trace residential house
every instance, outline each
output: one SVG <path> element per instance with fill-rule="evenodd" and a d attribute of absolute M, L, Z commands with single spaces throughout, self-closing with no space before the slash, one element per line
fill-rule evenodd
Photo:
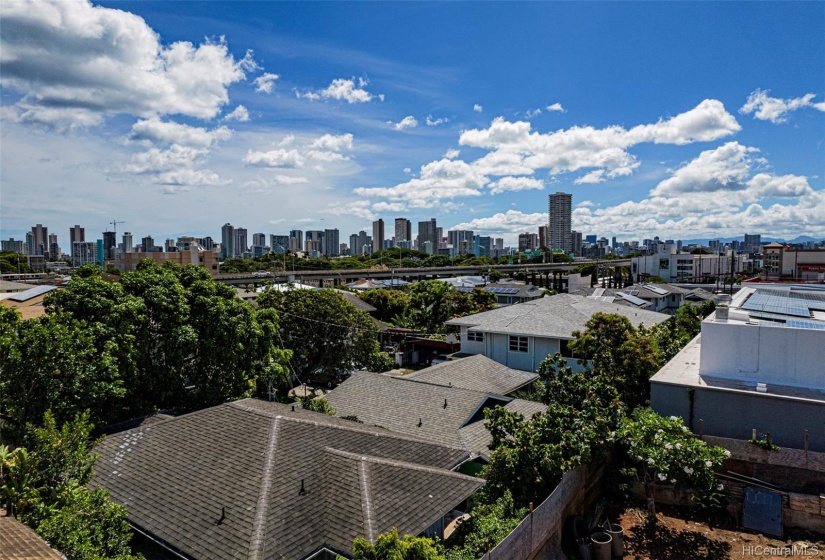
<path fill-rule="evenodd" d="M 355 417 L 365 425 L 380 426 L 395 432 L 432 441 L 444 445 L 463 449 L 478 459 L 475 465 L 466 465 L 463 472 L 475 473 L 489 455 L 490 434 L 484 425 L 484 410 L 500 406 L 528 417 L 546 411 L 546 406 L 540 403 L 514 398 L 488 391 L 495 386 L 505 391 L 532 381 L 535 377 L 526 377 L 515 372 L 494 383 L 485 382 L 483 377 L 475 381 L 464 371 L 449 368 L 446 363 L 427 369 L 444 368 L 431 371 L 417 379 L 366 372 L 356 372 L 347 380 L 325 396 L 340 417 Z M 479 387 L 472 389 L 449 384 L 452 377 L 461 385 Z"/>
<path fill-rule="evenodd" d="M 537 374 L 512 369 L 479 354 L 447 361 L 404 376 L 404 379 L 440 385 L 444 385 L 502 395 L 507 395 L 528 387 L 538 379 Z"/>
<path fill-rule="evenodd" d="M 528 371 L 535 371 L 546 356 L 559 353 L 566 358 L 573 358 L 567 343 L 574 339 L 573 331 L 584 331 L 588 320 L 597 313 L 611 313 L 625 316 L 635 327 L 643 324 L 648 327 L 669 319 L 667 315 L 642 309 L 616 301 L 609 302 L 578 295 L 559 294 L 513 306 L 509 306 L 450 320 L 445 324 L 460 327 L 461 352 L 484 355 L 511 368 Z M 567 362 L 575 369 L 581 368 L 573 359 Z"/>
<path fill-rule="evenodd" d="M 236 558 L 294 560 L 351 557 L 353 540 L 361 535 L 373 543 L 377 535 L 395 528 L 402 534 L 441 535 L 446 517 L 484 484 L 483 480 L 455 472 L 471 455 L 465 450 L 284 404 L 248 399 L 218 406 L 108 436 L 95 450 L 100 454 L 93 482 L 110 491 L 112 500 L 127 507 L 129 524 L 160 546 L 184 559 L 219 559 Z"/>
<path fill-rule="evenodd" d="M 645 308 L 649 311 L 663 312 L 674 311 L 680 307 L 685 303 L 685 295 L 688 291 L 674 285 L 663 283 L 641 283 L 627 287 L 620 291 L 618 295 L 622 298 L 626 294 L 645 301 L 651 305 Z"/>

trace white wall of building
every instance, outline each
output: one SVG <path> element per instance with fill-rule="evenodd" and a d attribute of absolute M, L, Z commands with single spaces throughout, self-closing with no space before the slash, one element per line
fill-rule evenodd
<path fill-rule="evenodd" d="M 702 323 L 702 346 L 700 358 L 700 374 L 755 383 L 761 383 L 772 384 L 821 389 L 825 386 L 825 331 L 758 325 L 735 322 L 718 322 L 712 317 Z"/>

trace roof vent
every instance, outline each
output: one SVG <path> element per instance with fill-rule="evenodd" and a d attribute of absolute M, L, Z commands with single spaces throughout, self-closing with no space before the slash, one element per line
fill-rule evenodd
<path fill-rule="evenodd" d="M 221 525 L 225 519 L 226 517 L 225 511 L 225 507 L 222 507 L 221 510 L 221 517 L 216 521 L 216 525 Z"/>
<path fill-rule="evenodd" d="M 757 383 L 756 387 L 756 391 L 762 393 L 767 393 L 767 385 L 764 383 Z"/>
<path fill-rule="evenodd" d="M 421 427 L 422 425 L 422 420 L 420 417 L 419 420 L 418 427 Z"/>
<path fill-rule="evenodd" d="M 305 495 L 306 493 L 304 482 L 304 479 L 301 479 L 301 487 L 299 493 L 299 495 Z"/>
<path fill-rule="evenodd" d="M 443 408 L 445 408 L 446 409 L 448 405 L 447 400 L 445 397 Z"/>

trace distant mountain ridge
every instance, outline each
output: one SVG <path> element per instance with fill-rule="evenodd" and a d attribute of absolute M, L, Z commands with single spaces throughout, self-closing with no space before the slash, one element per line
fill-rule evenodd
<path fill-rule="evenodd" d="M 825 241 L 825 239 L 819 239 L 806 235 L 802 235 L 790 240 L 773 237 L 762 236 L 761 240 L 763 243 L 768 242 L 776 242 L 792 244 L 811 242 Z M 696 239 L 682 240 L 683 245 L 699 244 L 707 246 L 711 240 L 718 240 L 723 243 L 728 243 L 736 240 L 737 241 L 744 242 L 744 236 L 737 237 L 726 237 L 710 238 Z"/>

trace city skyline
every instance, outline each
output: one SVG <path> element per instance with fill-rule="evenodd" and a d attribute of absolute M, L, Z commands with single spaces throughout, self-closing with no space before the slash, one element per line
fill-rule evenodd
<path fill-rule="evenodd" d="M 35 223 L 43 223 L 64 242 L 69 228 L 78 223 L 98 237 L 115 216 L 125 230 L 162 239 L 190 235 L 219 237 L 220 223 L 240 224 L 250 232 L 285 234 L 289 229 L 371 231 L 373 221 L 403 216 L 414 224 L 435 217 L 446 229 L 466 229 L 515 244 L 519 234 L 545 224 L 547 195 L 559 191 L 573 194 L 572 230 L 609 237 L 710 239 L 758 232 L 767 237 L 825 236 L 825 89 L 825 6 L 821 4 L 392 4 L 277 4 L 81 2 L 43 2 L 35 11 L 13 0 L 0 6 L 4 27 L 19 26 L 40 39 L 36 48 L 12 34 L 3 34 L 0 237 L 22 239 Z M 506 48 L 489 40 L 490 33 L 519 39 Z"/>

